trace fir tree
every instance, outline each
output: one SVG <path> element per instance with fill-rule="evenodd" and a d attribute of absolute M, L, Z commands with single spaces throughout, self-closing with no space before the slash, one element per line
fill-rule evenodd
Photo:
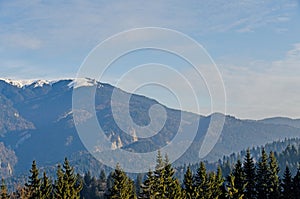
<path fill-rule="evenodd" d="M 258 163 L 257 174 L 257 185 L 256 189 L 258 194 L 258 199 L 262 199 L 269 198 L 269 172 L 268 157 L 264 149 L 263 147 L 261 157 Z"/>
<path fill-rule="evenodd" d="M 145 181 L 141 184 L 141 192 L 139 196 L 139 198 L 148 199 L 154 199 L 157 194 L 154 189 L 154 185 L 155 181 L 153 172 L 150 169 L 148 173 L 147 173 Z"/>
<path fill-rule="evenodd" d="M 244 161 L 244 165 L 245 181 L 246 186 L 245 187 L 245 198 L 247 199 L 251 199 L 256 198 L 256 192 L 255 188 L 256 184 L 256 172 L 255 165 L 250 153 L 250 149 L 248 147 Z"/>
<path fill-rule="evenodd" d="M 10 195 L 8 193 L 7 187 L 3 178 L 2 177 L 1 190 L 1 196 L 0 194 L 1 198 L 2 199 L 9 199 L 10 197 Z"/>
<path fill-rule="evenodd" d="M 64 174 L 60 164 L 57 167 L 56 176 L 57 174 L 57 179 L 55 180 L 54 187 L 54 198 L 59 199 L 65 199 L 67 198 L 65 192 L 65 185 L 66 187 L 64 180 Z"/>
<path fill-rule="evenodd" d="M 113 184 L 113 185 L 110 191 L 110 195 L 109 198 L 114 199 L 132 199 L 136 198 L 134 189 L 134 185 L 133 181 L 128 178 L 124 171 L 121 170 L 119 163 L 116 167 L 116 168 L 112 174 Z"/>
<path fill-rule="evenodd" d="M 223 195 L 223 189 L 222 191 L 224 184 L 224 179 L 222 174 L 222 170 L 220 166 L 220 164 L 217 169 L 216 178 L 215 187 L 213 193 L 214 198 L 221 198 Z"/>
<path fill-rule="evenodd" d="M 297 172 L 293 179 L 293 190 L 294 198 L 300 197 L 300 166 L 299 164 L 297 171 Z"/>
<path fill-rule="evenodd" d="M 242 166 L 242 162 L 239 160 L 237 160 L 237 163 L 236 163 L 234 168 L 232 172 L 232 174 L 234 177 L 235 187 L 238 191 L 239 193 L 244 194 L 245 192 L 246 183 L 246 179 L 243 167 Z"/>
<path fill-rule="evenodd" d="M 30 196 L 28 197 L 31 199 L 40 199 L 41 197 L 41 193 L 40 189 L 41 185 L 41 180 L 39 178 L 39 172 L 36 163 L 36 161 L 33 161 L 31 170 L 30 171 L 31 175 L 30 175 L 27 183 L 25 184 L 27 193 L 29 193 Z"/>
<path fill-rule="evenodd" d="M 234 175 L 230 174 L 228 177 L 227 192 L 226 194 L 227 198 L 232 199 L 243 199 L 244 197 L 244 193 L 240 192 L 238 188 L 236 187 L 236 183 L 235 179 L 236 179 Z M 244 189 L 246 185 L 244 183 Z"/>
<path fill-rule="evenodd" d="M 180 198 L 181 194 L 180 184 L 179 184 L 178 180 L 174 178 L 174 174 L 175 172 L 169 160 L 167 155 L 165 155 L 164 166 L 165 164 L 164 171 L 164 185 L 162 186 L 167 187 L 164 189 L 165 191 L 162 195 L 167 198 L 174 198 L 172 199 Z"/>
<path fill-rule="evenodd" d="M 52 184 L 48 177 L 47 176 L 45 172 L 43 174 L 43 178 L 41 180 L 41 188 L 40 186 L 41 192 L 41 199 L 51 199 L 52 197 Z"/>
<path fill-rule="evenodd" d="M 196 198 L 203 199 L 205 198 L 208 191 L 208 179 L 206 169 L 204 162 L 200 162 L 200 165 L 195 176 L 196 195 Z"/>
<path fill-rule="evenodd" d="M 65 187 L 64 185 L 64 188 L 65 194 L 68 199 L 79 199 L 80 197 L 80 192 L 82 188 L 82 182 L 79 182 L 79 178 L 78 177 L 74 172 L 74 168 L 70 166 L 69 162 L 66 157 L 63 165 L 64 173 L 63 179 Z"/>
<path fill-rule="evenodd" d="M 154 184 L 153 189 L 157 198 L 163 198 L 165 193 L 167 192 L 167 187 L 164 185 L 166 184 L 165 179 L 166 181 L 165 175 L 166 171 L 165 169 L 165 165 L 161 154 L 159 150 L 158 153 L 156 161 L 156 165 L 154 173 Z"/>
<path fill-rule="evenodd" d="M 193 179 L 193 175 L 191 170 L 189 166 L 188 166 L 187 170 L 184 176 L 183 184 L 184 194 L 184 198 L 187 199 L 191 199 L 195 197 L 195 189 Z"/>
<path fill-rule="evenodd" d="M 270 198 L 275 199 L 279 199 L 280 197 L 280 185 L 278 173 L 279 173 L 279 169 L 277 161 L 273 152 L 270 152 L 269 159 L 269 188 Z"/>
<path fill-rule="evenodd" d="M 288 166 L 287 165 L 283 176 L 282 183 L 283 192 L 282 193 L 282 198 L 285 199 L 289 199 L 293 197 L 292 182 L 292 176 L 290 170 Z"/>

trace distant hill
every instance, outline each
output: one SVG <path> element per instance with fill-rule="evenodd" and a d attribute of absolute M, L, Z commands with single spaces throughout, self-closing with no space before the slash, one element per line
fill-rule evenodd
<path fill-rule="evenodd" d="M 112 86 L 89 79 L 83 79 L 79 84 L 71 80 L 46 81 L 42 80 L 26 82 L 22 81 L 0 80 L 0 140 L 5 148 L 14 153 L 16 157 L 12 170 L 16 175 L 27 171 L 34 159 L 43 167 L 52 166 L 58 162 L 62 162 L 64 157 L 72 157 L 71 162 L 75 163 L 75 167 L 83 170 L 89 170 L 89 167 L 95 168 L 98 163 L 89 156 L 76 131 L 72 111 L 72 94 L 73 88 L 82 90 L 88 94 L 94 87 L 96 90 L 95 103 L 97 118 L 108 139 L 111 143 L 112 148 L 121 148 L 128 151 L 133 151 L 141 153 L 153 151 L 169 144 L 176 134 L 183 113 L 187 119 L 179 132 L 182 137 L 182 143 L 185 143 L 184 136 L 190 136 L 190 128 L 199 119 L 199 128 L 195 138 L 188 149 L 175 164 L 194 163 L 199 161 L 199 151 L 211 119 L 215 115 L 203 116 L 165 107 L 168 118 L 162 130 L 147 138 L 136 138 L 136 129 L 125 122 L 121 125 L 125 126 L 126 132 L 118 126 L 112 114 L 111 101 L 112 92 L 116 90 L 124 96 L 130 96 L 130 114 L 134 122 L 139 125 L 145 126 L 150 123 L 149 108 L 159 103 L 155 100 L 142 96 L 128 93 Z M 287 118 L 262 120 L 258 121 L 250 120 L 241 120 L 231 116 L 225 116 L 225 124 L 220 138 L 215 146 L 204 160 L 215 161 L 222 157 L 249 147 L 263 145 L 271 141 L 300 136 L 300 130 L 298 122 Z M 90 112 L 82 110 L 75 110 L 83 112 L 76 121 L 85 122 L 90 120 Z M 116 103 L 117 113 L 121 113 L 127 107 L 121 97 Z M 154 124 L 158 125 L 163 116 L 154 112 L 155 119 Z M 0 154 L 6 153 L 1 147 Z M 92 165 L 86 163 L 93 161 Z"/>
<path fill-rule="evenodd" d="M 267 118 L 260 121 L 267 124 L 278 124 L 285 125 L 297 128 L 300 128 L 300 119 L 293 119 L 282 117 L 276 117 L 272 118 Z"/>

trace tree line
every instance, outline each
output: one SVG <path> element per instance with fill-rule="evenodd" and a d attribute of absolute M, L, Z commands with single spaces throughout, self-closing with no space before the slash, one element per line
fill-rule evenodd
<path fill-rule="evenodd" d="M 53 182 L 44 171 L 40 178 L 39 170 L 34 160 L 27 181 L 24 185 L 19 187 L 13 193 L 9 193 L 3 179 L 2 181 L 0 199 L 28 198 L 33 199 L 80 199 L 150 199 L 287 199 L 300 198 L 300 170 L 299 165 L 295 175 L 292 174 L 288 165 L 285 166 L 283 177 L 279 176 L 280 167 L 274 152 L 267 153 L 263 147 L 260 158 L 257 161 L 252 157 L 249 148 L 243 158 L 237 160 L 229 174 L 224 176 L 220 165 L 216 171 L 208 171 L 204 162 L 200 162 L 199 166 L 196 171 L 192 171 L 189 165 L 187 168 L 182 181 L 175 177 L 176 170 L 170 163 L 167 155 L 164 156 L 158 151 L 155 170 L 151 170 L 143 176 L 141 174 L 134 180 L 129 177 L 122 169 L 119 164 L 107 177 L 104 171 L 101 172 L 99 177 L 92 177 L 89 172 L 82 176 L 74 172 L 67 159 L 66 158 L 62 166 L 57 165 L 56 178 Z"/>

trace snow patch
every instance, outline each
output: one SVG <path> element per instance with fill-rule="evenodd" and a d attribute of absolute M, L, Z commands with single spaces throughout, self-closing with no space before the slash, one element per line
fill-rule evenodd
<path fill-rule="evenodd" d="M 21 88 L 27 85 L 32 85 L 30 84 L 34 83 L 35 80 L 18 80 L 6 79 L 0 78 L 0 80 L 1 80 L 11 85 L 16 87 Z"/>
<path fill-rule="evenodd" d="M 31 86 L 35 88 L 40 87 L 42 87 L 46 85 L 50 85 L 50 86 L 55 83 L 59 81 L 60 80 L 31 80 L 33 79 L 25 80 L 16 80 L 0 78 L 0 80 L 1 80 L 13 86 L 20 88 L 29 87 Z"/>
<path fill-rule="evenodd" d="M 102 85 L 94 79 L 86 78 L 77 78 L 72 81 L 72 82 L 68 84 L 69 88 L 73 88 L 74 89 L 81 87 L 90 87 L 100 85 L 98 86 L 102 87 Z"/>

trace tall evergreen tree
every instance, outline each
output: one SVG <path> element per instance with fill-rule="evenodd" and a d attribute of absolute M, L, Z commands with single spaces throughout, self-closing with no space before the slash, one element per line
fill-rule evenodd
<path fill-rule="evenodd" d="M 275 199 L 279 199 L 280 197 L 280 183 L 278 174 L 279 172 L 279 168 L 277 160 L 276 160 L 274 152 L 270 152 L 269 159 L 269 186 L 270 198 Z"/>
<path fill-rule="evenodd" d="M 232 172 L 232 174 L 234 177 L 235 187 L 238 191 L 239 193 L 244 194 L 245 192 L 246 183 L 246 179 L 244 170 L 242 166 L 242 162 L 238 159 Z"/>
<path fill-rule="evenodd" d="M 181 191 L 179 183 L 175 178 L 174 176 L 175 172 L 170 162 L 169 161 L 167 154 L 165 155 L 164 166 L 165 164 L 164 171 L 164 185 L 162 186 L 166 187 L 165 191 L 162 195 L 167 198 L 174 198 L 172 199 L 180 198 L 181 196 Z"/>
<path fill-rule="evenodd" d="M 150 169 L 149 171 L 146 175 L 146 179 L 145 180 L 141 185 L 141 192 L 139 196 L 139 198 L 148 199 L 154 199 L 157 194 L 154 188 L 155 184 L 155 180 L 153 172 Z"/>
<path fill-rule="evenodd" d="M 191 199 L 195 197 L 195 189 L 193 179 L 193 174 L 190 168 L 190 166 L 188 166 L 187 170 L 184 176 L 183 184 L 184 194 L 184 198 L 187 199 Z"/>
<path fill-rule="evenodd" d="M 64 199 L 68 198 L 66 196 L 65 189 L 64 174 L 61 166 L 60 163 L 57 167 L 57 169 L 56 173 L 57 177 L 54 184 L 54 198 L 59 199 Z"/>
<path fill-rule="evenodd" d="M 285 199 L 291 199 L 293 197 L 292 182 L 292 176 L 290 170 L 288 166 L 287 165 L 283 176 L 282 183 L 283 192 L 282 193 L 282 198 Z"/>
<path fill-rule="evenodd" d="M 64 173 L 63 179 L 65 187 L 65 193 L 68 199 L 79 199 L 80 197 L 80 192 L 82 188 L 82 182 L 79 182 L 79 180 L 78 176 L 74 173 L 74 168 L 70 166 L 69 162 L 67 158 L 66 157 L 63 165 Z"/>
<path fill-rule="evenodd" d="M 250 153 L 250 149 L 248 148 L 246 152 L 245 158 L 244 160 L 244 164 L 245 182 L 246 186 L 245 187 L 245 198 L 247 199 L 251 199 L 256 198 L 256 188 L 255 190 L 256 182 L 256 172 L 255 165 Z"/>
<path fill-rule="evenodd" d="M 258 163 L 257 174 L 257 185 L 256 189 L 258 194 L 257 198 L 260 199 L 262 199 L 269 198 L 270 194 L 269 196 L 269 172 L 268 157 L 264 149 L 264 147 L 262 150 L 261 157 Z"/>
<path fill-rule="evenodd" d="M 41 199 L 51 199 L 52 197 L 52 182 L 50 180 L 47 176 L 45 172 L 43 174 L 43 178 L 41 180 L 41 185 L 40 189 L 41 193 Z"/>
<path fill-rule="evenodd" d="M 199 199 L 205 199 L 208 193 L 208 178 L 205 165 L 204 162 L 200 162 L 200 165 L 195 176 L 196 195 L 196 198 Z"/>
<path fill-rule="evenodd" d="M 8 193 L 7 187 L 3 178 L 2 177 L 1 190 L 1 196 L 0 194 L 1 198 L 2 199 L 9 199 L 10 197 L 10 195 Z"/>
<path fill-rule="evenodd" d="M 57 172 L 57 178 L 54 185 L 54 197 L 57 199 L 79 199 L 80 197 L 80 192 L 82 188 L 82 182 L 79 177 L 79 176 L 74 173 L 74 168 L 70 166 L 69 162 L 66 157 L 63 165 L 63 169 L 60 165 L 58 165 Z"/>
<path fill-rule="evenodd" d="M 166 178 L 165 162 L 164 162 L 160 151 L 158 151 L 158 153 L 156 161 L 156 165 L 154 173 L 154 184 L 153 188 L 157 198 L 163 198 L 165 193 L 167 192 L 166 181 L 165 183 Z"/>
<path fill-rule="evenodd" d="M 134 185 L 133 181 L 129 179 L 125 173 L 121 168 L 119 164 L 118 164 L 115 169 L 113 173 L 112 172 L 113 185 L 110 191 L 110 194 L 109 198 L 114 199 L 132 199 L 136 198 L 134 189 Z"/>
<path fill-rule="evenodd" d="M 217 171 L 217 172 L 215 175 L 213 172 L 213 177 L 214 178 L 210 179 L 211 185 L 210 184 L 212 194 L 211 198 L 220 198 L 222 195 L 222 189 L 224 181 L 224 179 L 222 175 L 222 171 L 220 166 L 218 166 Z"/>
<path fill-rule="evenodd" d="M 300 197 L 300 166 L 299 164 L 297 171 L 297 172 L 293 179 L 293 190 L 294 198 Z"/>
<path fill-rule="evenodd" d="M 246 184 L 243 184 L 243 186 L 245 186 L 241 189 L 237 188 L 235 177 L 233 174 L 230 174 L 228 177 L 227 192 L 226 194 L 227 198 L 232 199 L 243 199 L 244 197 L 244 193 L 239 190 L 243 190 L 244 187 L 245 188 Z"/>
<path fill-rule="evenodd" d="M 31 175 L 30 175 L 27 183 L 25 183 L 27 193 L 29 194 L 29 198 L 32 199 L 40 199 L 41 197 L 41 190 L 40 192 L 41 184 L 41 180 L 39 178 L 39 172 L 36 163 L 36 161 L 33 161 L 32 166 L 30 170 Z"/>

